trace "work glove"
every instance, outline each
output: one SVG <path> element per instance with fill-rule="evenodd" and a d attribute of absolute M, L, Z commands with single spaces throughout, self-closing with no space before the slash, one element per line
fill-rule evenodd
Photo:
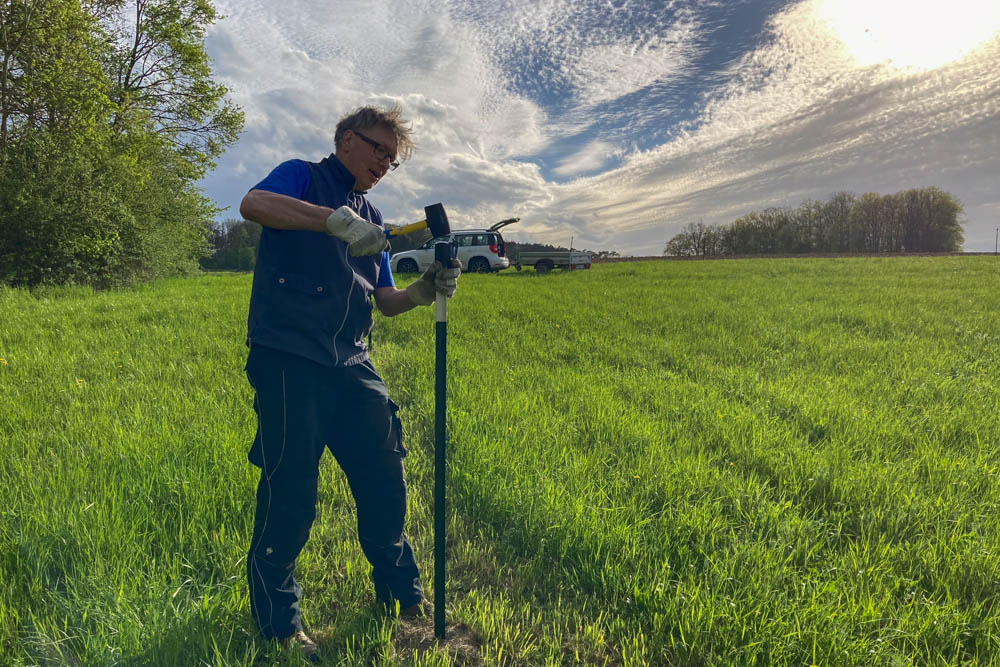
<path fill-rule="evenodd" d="M 452 259 L 451 268 L 445 269 L 440 261 L 434 261 L 419 279 L 410 284 L 405 290 L 411 301 L 417 305 L 430 305 L 434 303 L 439 292 L 448 298 L 452 297 L 457 288 L 457 279 L 461 272 L 462 265 L 459 259 Z"/>
<path fill-rule="evenodd" d="M 329 234 L 347 242 L 349 254 L 355 257 L 379 254 L 388 247 L 388 241 L 382 229 L 359 216 L 349 206 L 344 205 L 332 212 L 325 222 Z"/>

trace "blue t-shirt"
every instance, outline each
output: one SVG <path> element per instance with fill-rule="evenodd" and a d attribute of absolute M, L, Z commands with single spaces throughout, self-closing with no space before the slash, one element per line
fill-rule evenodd
<path fill-rule="evenodd" d="M 292 197 L 298 199 L 303 199 L 311 183 L 311 174 L 304 161 L 296 159 L 283 162 L 272 170 L 270 174 L 252 188 Z M 382 252 L 376 288 L 395 286 L 394 280 L 390 267 L 390 256 L 388 252 Z"/>

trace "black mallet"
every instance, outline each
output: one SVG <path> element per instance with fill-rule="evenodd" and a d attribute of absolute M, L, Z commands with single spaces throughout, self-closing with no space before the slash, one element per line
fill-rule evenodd
<path fill-rule="evenodd" d="M 425 215 L 425 219 L 420 221 L 395 228 L 385 230 L 386 237 L 391 239 L 394 236 L 399 236 L 408 234 L 422 230 L 426 228 L 431 232 L 433 238 L 444 237 L 450 233 L 450 228 L 447 216 L 441 203 L 437 203 L 429 206 L 424 207 Z"/>

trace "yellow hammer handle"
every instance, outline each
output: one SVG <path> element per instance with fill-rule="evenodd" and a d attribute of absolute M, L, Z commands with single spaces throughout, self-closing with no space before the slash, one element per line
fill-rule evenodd
<path fill-rule="evenodd" d="M 418 222 L 413 223 L 397 228 L 390 230 L 387 235 L 390 236 L 394 236 L 403 235 L 418 231 L 427 227 L 427 220 L 423 220 Z"/>

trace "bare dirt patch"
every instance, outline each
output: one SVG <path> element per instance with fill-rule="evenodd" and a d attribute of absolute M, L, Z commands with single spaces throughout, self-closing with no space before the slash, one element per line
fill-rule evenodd
<path fill-rule="evenodd" d="M 473 630 L 463 623 L 446 624 L 444 642 L 435 637 L 433 623 L 430 619 L 421 619 L 416 621 L 400 621 L 393 632 L 393 645 L 396 651 L 396 657 L 407 660 L 419 652 L 432 651 L 446 653 L 452 664 L 466 666 L 480 666 L 484 664 L 481 655 L 482 640 Z"/>

